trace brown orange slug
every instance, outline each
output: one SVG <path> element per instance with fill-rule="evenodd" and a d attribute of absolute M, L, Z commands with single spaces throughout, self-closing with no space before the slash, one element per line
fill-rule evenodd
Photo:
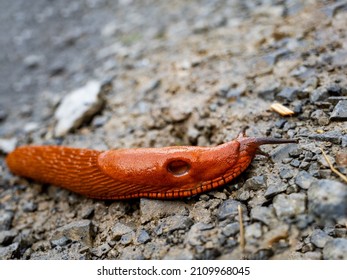
<path fill-rule="evenodd" d="M 59 146 L 23 146 L 16 149 L 7 156 L 6 161 L 9 168 L 14 174 L 39 181 L 63 187 L 69 190 L 92 198 L 105 199 L 126 199 L 144 197 L 159 199 L 180 198 L 194 195 L 214 189 L 230 181 L 244 171 L 249 165 L 256 154 L 263 154 L 259 146 L 267 144 L 293 143 L 297 140 L 289 139 L 261 138 L 246 137 L 244 131 L 235 140 L 213 147 L 178 146 L 159 148 L 141 148 L 100 151 Z"/>

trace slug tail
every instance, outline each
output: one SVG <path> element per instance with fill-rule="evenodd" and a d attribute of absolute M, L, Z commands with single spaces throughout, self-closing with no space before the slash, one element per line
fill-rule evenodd
<path fill-rule="evenodd" d="M 114 180 L 100 171 L 97 165 L 97 157 L 102 152 L 94 150 L 71 148 L 56 146 L 23 146 L 15 150 L 7 156 L 6 161 L 7 165 L 12 173 L 37 181 L 63 187 L 71 191 L 90 197 L 95 197 L 106 196 L 113 190 L 109 187 L 115 184 Z"/>

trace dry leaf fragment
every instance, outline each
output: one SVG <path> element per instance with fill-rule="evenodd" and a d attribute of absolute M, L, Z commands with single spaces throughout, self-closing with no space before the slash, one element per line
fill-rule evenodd
<path fill-rule="evenodd" d="M 294 114 L 294 112 L 288 108 L 283 105 L 279 103 L 274 103 L 271 105 L 271 109 L 276 112 L 282 116 L 290 116 Z"/>

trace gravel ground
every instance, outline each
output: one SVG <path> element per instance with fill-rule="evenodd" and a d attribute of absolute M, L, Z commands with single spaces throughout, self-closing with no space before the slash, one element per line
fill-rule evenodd
<path fill-rule="evenodd" d="M 347 259 L 347 184 L 332 172 L 322 153 L 323 149 L 334 166 L 343 174 L 347 175 L 347 1 L 282 0 L 244 1 L 114 1 L 100 0 L 56 1 L 40 0 L 32 1 L 0 1 L 1 45 L 0 95 L 0 259 Z M 234 139 L 244 126 L 249 126 L 248 135 L 299 139 L 299 143 L 264 147 L 271 156 L 271 161 L 259 155 L 241 176 L 217 190 L 186 199 L 163 201 L 140 199 L 125 201 L 106 201 L 89 199 L 54 186 L 35 183 L 12 175 L 4 163 L 5 155 L 17 146 L 28 144 L 54 144 L 103 150 L 115 148 L 158 147 L 177 145 L 212 146 Z M 276 100 L 295 112 L 292 117 L 283 117 L 270 110 L 270 105 Z M 245 248 L 240 247 L 240 224 L 237 210 L 240 205 L 243 210 Z"/>

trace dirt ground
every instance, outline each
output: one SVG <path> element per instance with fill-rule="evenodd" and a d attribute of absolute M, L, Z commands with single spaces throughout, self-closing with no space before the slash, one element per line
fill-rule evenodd
<path fill-rule="evenodd" d="M 289 0 L 235 1 L 140 1 L 124 0 L 32 1 L 0 1 L 0 62 L 0 243 L 0 259 L 347 259 L 347 183 L 343 178 L 347 173 L 347 1 Z M 215 190 L 188 198 L 163 201 L 143 198 L 123 201 L 109 201 L 90 199 L 53 185 L 43 184 L 15 176 L 8 169 L 4 157 L 16 147 L 29 144 L 42 145 L 59 145 L 100 150 L 146 147 L 159 147 L 183 145 L 214 146 L 234 139 L 246 125 L 248 136 L 298 139 L 298 144 L 270 145 L 261 148 L 272 157 L 257 156 L 247 170 L 231 182 Z M 282 116 L 269 108 L 277 101 L 294 112 L 289 116 Z M 80 89 L 85 95 L 71 102 L 66 99 Z M 243 226 L 240 233 L 239 207 L 241 206 Z M 90 102 L 85 99 L 89 91 L 96 99 Z M 343 175 L 338 175 L 331 170 L 329 162 Z M 327 154 L 328 163 L 322 151 Z"/>

